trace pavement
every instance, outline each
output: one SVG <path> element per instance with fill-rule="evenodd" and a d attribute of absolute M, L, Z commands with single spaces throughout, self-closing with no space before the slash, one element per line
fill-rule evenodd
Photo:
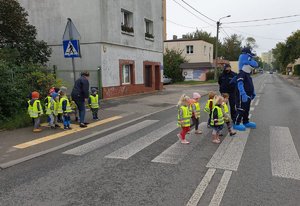
<path fill-rule="evenodd" d="M 289 75 L 283 75 L 279 74 L 279 78 L 280 77 L 285 80 L 287 81 L 294 86 L 300 87 L 300 77 Z"/>

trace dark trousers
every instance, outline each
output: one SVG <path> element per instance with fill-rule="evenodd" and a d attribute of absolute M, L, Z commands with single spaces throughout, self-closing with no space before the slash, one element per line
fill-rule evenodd
<path fill-rule="evenodd" d="M 199 118 L 195 118 L 195 116 L 192 116 L 192 120 L 193 124 L 192 123 L 191 127 L 195 126 L 195 130 L 198 130 L 199 122 Z"/>
<path fill-rule="evenodd" d="M 245 124 L 249 122 L 249 114 L 251 102 L 251 98 L 250 100 L 249 98 L 247 102 L 242 102 L 242 99 L 240 95 L 238 95 L 237 98 L 237 106 L 236 104 L 237 111 L 237 115 L 235 120 L 235 124 L 238 125 L 243 121 L 244 125 Z"/>
<path fill-rule="evenodd" d="M 79 113 L 80 124 L 81 122 L 82 124 L 85 123 L 85 113 L 86 111 L 85 104 L 84 100 L 74 99 L 75 102 L 77 106 Z"/>
<path fill-rule="evenodd" d="M 236 96 L 237 96 L 235 92 L 231 93 L 229 93 L 229 102 L 231 117 L 232 120 L 235 120 L 236 118 L 237 113 L 236 108 Z"/>
<path fill-rule="evenodd" d="M 98 119 L 98 110 L 100 109 L 96 108 L 91 108 L 93 119 Z"/>

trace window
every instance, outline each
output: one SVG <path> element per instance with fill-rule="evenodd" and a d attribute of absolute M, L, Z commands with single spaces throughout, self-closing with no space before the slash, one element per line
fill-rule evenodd
<path fill-rule="evenodd" d="M 205 45 L 204 47 L 204 54 L 206 57 L 207 54 L 207 50 Z"/>
<path fill-rule="evenodd" d="M 130 33 L 133 33 L 134 32 L 133 27 L 133 13 L 122 9 L 121 12 L 121 27 L 122 31 Z"/>
<path fill-rule="evenodd" d="M 186 48 L 186 53 L 188 54 L 192 54 L 193 52 L 193 45 L 187 45 Z"/>
<path fill-rule="evenodd" d="M 154 38 L 153 33 L 153 21 L 146 19 L 145 20 L 145 28 L 146 26 L 145 31 L 145 37 L 150 38 Z"/>
<path fill-rule="evenodd" d="M 122 72 L 122 84 L 130 84 L 131 82 L 131 66 L 129 65 L 123 65 Z"/>

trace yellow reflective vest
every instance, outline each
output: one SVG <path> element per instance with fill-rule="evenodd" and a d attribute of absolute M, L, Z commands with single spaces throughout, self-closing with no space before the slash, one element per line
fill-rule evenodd
<path fill-rule="evenodd" d="M 200 118 L 200 112 L 201 108 L 199 102 L 196 102 L 191 105 L 192 110 L 193 114 L 194 112 L 195 118 Z"/>
<path fill-rule="evenodd" d="M 189 127 L 191 125 L 190 121 L 192 114 L 191 109 L 190 111 L 190 107 L 186 106 L 180 106 L 178 112 L 178 126 L 183 127 Z"/>
<path fill-rule="evenodd" d="M 224 124 L 224 118 L 222 110 L 220 106 L 216 105 L 215 105 L 212 111 L 211 116 L 211 120 L 210 125 L 213 126 L 219 126 Z M 214 115 L 215 111 L 217 111 L 217 118 L 217 122 L 214 121 L 216 118 Z"/>
<path fill-rule="evenodd" d="M 210 114 L 211 113 L 210 104 L 212 104 L 212 109 L 214 107 L 214 103 L 213 99 L 209 99 L 206 104 L 204 110 L 205 112 Z"/>
<path fill-rule="evenodd" d="M 94 96 L 92 95 L 90 95 L 90 98 L 91 102 L 90 107 L 94 109 L 99 108 L 99 103 L 98 94 Z"/>
<path fill-rule="evenodd" d="M 47 115 L 53 114 L 56 115 L 58 114 L 58 105 L 59 103 L 52 99 L 48 102 L 46 112 Z"/>
<path fill-rule="evenodd" d="M 30 104 L 31 100 L 28 101 L 29 105 L 28 108 L 28 112 L 31 118 L 37 118 L 43 114 L 43 111 L 42 106 L 40 100 L 34 100 L 33 104 L 32 105 Z"/>
<path fill-rule="evenodd" d="M 67 113 L 71 113 L 72 111 L 69 100 L 66 96 L 65 96 L 61 97 L 61 98 L 59 102 L 58 110 L 58 114 Z M 66 101 L 66 109 L 67 110 L 63 111 L 63 102 Z"/>

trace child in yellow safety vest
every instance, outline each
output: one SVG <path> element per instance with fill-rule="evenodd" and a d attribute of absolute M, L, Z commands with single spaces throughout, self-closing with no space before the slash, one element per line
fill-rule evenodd
<path fill-rule="evenodd" d="M 99 98 L 97 90 L 98 89 L 92 88 L 91 93 L 90 97 L 89 95 L 88 103 L 90 108 L 92 112 L 93 119 L 95 120 L 99 120 L 98 116 L 99 104 Z"/>
<path fill-rule="evenodd" d="M 48 105 L 51 100 L 51 95 L 54 91 L 55 93 L 55 89 L 53 86 L 49 91 L 47 96 L 44 100 L 44 105 L 46 110 L 46 114 L 47 112 Z M 47 121 L 49 124 L 49 126 L 51 126 L 50 122 L 51 120 L 49 114 L 47 120 Z"/>
<path fill-rule="evenodd" d="M 49 122 L 51 129 L 56 129 L 54 128 L 60 127 L 57 123 L 58 108 L 59 104 L 59 98 L 58 93 L 54 92 L 51 93 L 51 98 L 48 102 L 46 110 L 46 114 L 47 114 L 50 120 Z"/>
<path fill-rule="evenodd" d="M 215 95 L 216 97 L 216 93 L 214 91 L 210 91 L 208 94 L 208 98 L 209 98 L 205 106 L 204 111 L 209 114 L 208 122 L 207 123 L 207 127 L 210 127 L 210 123 L 211 113 L 214 106 L 214 100 L 213 102 Z"/>
<path fill-rule="evenodd" d="M 224 93 L 222 94 L 223 98 L 222 107 L 221 107 L 223 112 L 224 120 L 227 126 L 228 131 L 231 137 L 232 136 L 236 134 L 236 133 L 232 128 L 231 121 L 232 123 L 232 120 L 230 116 L 229 109 L 227 104 L 229 100 L 229 95 L 228 93 Z"/>
<path fill-rule="evenodd" d="M 214 101 L 215 104 L 213 108 L 211 113 L 210 124 L 213 130 L 212 133 L 212 142 L 218 144 L 220 143 L 219 132 L 223 129 L 224 123 L 224 118 L 221 106 L 223 101 L 223 97 L 221 96 L 215 96 Z"/>
<path fill-rule="evenodd" d="M 192 114 L 192 112 L 190 108 L 190 101 L 189 103 L 190 98 L 184 94 L 183 94 L 180 99 L 178 103 L 178 126 L 181 127 L 181 131 L 177 136 L 180 140 L 182 144 L 189 144 L 189 143 L 186 139 L 186 134 L 190 131 L 190 127 L 191 123 L 190 122 Z"/>
<path fill-rule="evenodd" d="M 71 123 L 70 118 L 70 114 L 72 111 L 69 100 L 66 95 L 67 89 L 66 87 L 61 87 L 59 92 L 60 96 L 59 104 L 58 109 L 58 114 L 62 114 L 63 122 L 64 126 L 64 130 L 68 130 L 73 129 L 70 126 Z"/>
<path fill-rule="evenodd" d="M 40 118 L 43 113 L 43 109 L 41 103 L 39 99 L 40 98 L 40 94 L 38 92 L 34 91 L 31 96 L 31 100 L 29 100 L 28 105 L 28 112 L 30 116 L 30 117 L 34 119 L 34 127 L 33 132 L 41 132 L 42 130 L 40 128 Z"/>
<path fill-rule="evenodd" d="M 193 125 L 191 126 L 195 126 L 195 134 L 201 134 L 202 132 L 202 131 L 198 129 L 200 118 L 200 111 L 201 109 L 199 101 L 201 97 L 201 95 L 199 93 L 195 92 L 193 94 L 193 100 L 194 100 L 192 104 L 191 103 L 192 117 Z"/>

